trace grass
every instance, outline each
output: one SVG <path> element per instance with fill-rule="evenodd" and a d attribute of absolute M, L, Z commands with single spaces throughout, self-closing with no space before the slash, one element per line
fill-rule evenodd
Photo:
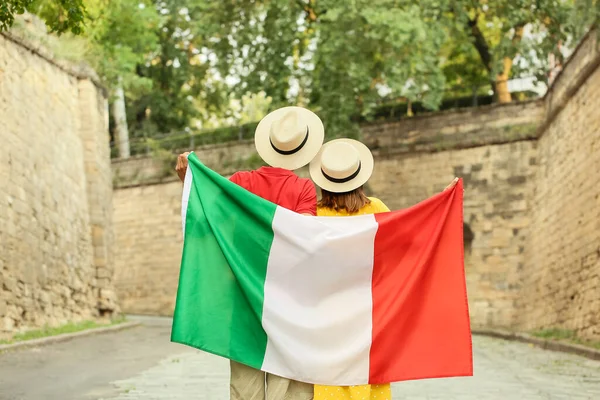
<path fill-rule="evenodd" d="M 557 340 L 567 340 L 574 339 L 576 336 L 574 331 L 562 329 L 547 329 L 538 331 L 532 333 L 532 335 L 539 338 Z"/>
<path fill-rule="evenodd" d="M 576 333 L 571 330 L 552 328 L 532 332 L 532 336 L 543 339 L 552 340 L 557 340 L 569 342 L 575 344 L 581 345 L 594 348 L 600 350 L 600 342 L 588 341 L 583 340 L 577 337 Z"/>
<path fill-rule="evenodd" d="M 9 344 L 36 339 L 64 334 L 73 333 L 102 327 L 106 327 L 116 325 L 126 321 L 125 317 L 121 316 L 114 319 L 107 323 L 103 323 L 95 321 L 84 321 L 76 323 L 69 323 L 55 327 L 46 326 L 40 329 L 31 330 L 21 333 L 15 334 L 11 339 L 5 340 L 0 340 L 0 344 Z"/>

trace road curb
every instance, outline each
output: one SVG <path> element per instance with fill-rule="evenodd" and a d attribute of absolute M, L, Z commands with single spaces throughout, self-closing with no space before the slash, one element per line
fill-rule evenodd
<path fill-rule="evenodd" d="M 10 344 L 0 345 L 0 353 L 7 351 L 18 350 L 34 347 L 45 346 L 57 343 L 68 341 L 76 338 L 120 331 L 133 328 L 141 325 L 141 322 L 133 321 L 105 327 L 94 328 L 77 332 L 57 335 L 38 339 L 34 339 Z"/>
<path fill-rule="evenodd" d="M 600 360 L 600 350 L 585 346 L 571 343 L 564 341 L 538 338 L 527 334 L 498 330 L 483 330 L 473 329 L 472 334 L 486 336 L 531 344 L 547 350 L 557 351 L 574 354 L 595 360 Z"/>

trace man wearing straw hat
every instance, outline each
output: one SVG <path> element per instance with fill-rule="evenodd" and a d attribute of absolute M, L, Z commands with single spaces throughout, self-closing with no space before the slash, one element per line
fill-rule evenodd
<path fill-rule="evenodd" d="M 316 189 L 309 179 L 300 178 L 292 172 L 308 164 L 319 152 L 324 140 L 324 127 L 318 116 L 309 110 L 299 107 L 285 107 L 274 111 L 263 118 L 257 126 L 255 134 L 255 144 L 258 154 L 270 166 L 251 171 L 236 172 L 229 180 L 257 195 L 276 204 L 301 214 L 315 216 L 317 203 Z M 235 400 L 288 400 L 308 400 L 313 398 L 313 385 L 295 381 L 262 372 L 231 360 L 230 399 Z M 178 156 L 176 170 L 180 179 L 184 180 L 187 168 L 189 151 Z"/>

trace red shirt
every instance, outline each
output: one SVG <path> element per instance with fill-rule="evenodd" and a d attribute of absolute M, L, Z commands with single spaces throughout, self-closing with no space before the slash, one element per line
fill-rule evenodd
<path fill-rule="evenodd" d="M 309 179 L 301 178 L 296 175 L 291 171 L 285 169 L 270 167 L 262 167 L 257 170 L 251 171 L 244 171 L 238 172 L 231 176 L 230 180 L 251 192 L 280 206 L 298 213 L 316 215 L 316 209 L 317 199 L 316 190 L 313 184 Z"/>

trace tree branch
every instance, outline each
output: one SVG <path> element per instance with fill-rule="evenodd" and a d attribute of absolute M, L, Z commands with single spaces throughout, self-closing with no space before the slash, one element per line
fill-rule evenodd
<path fill-rule="evenodd" d="M 492 56 L 490 52 L 489 46 L 483 34 L 479 28 L 477 24 L 478 20 L 478 15 L 473 20 L 469 19 L 467 23 L 471 35 L 474 39 L 474 45 L 486 69 L 491 72 L 492 68 Z"/>

